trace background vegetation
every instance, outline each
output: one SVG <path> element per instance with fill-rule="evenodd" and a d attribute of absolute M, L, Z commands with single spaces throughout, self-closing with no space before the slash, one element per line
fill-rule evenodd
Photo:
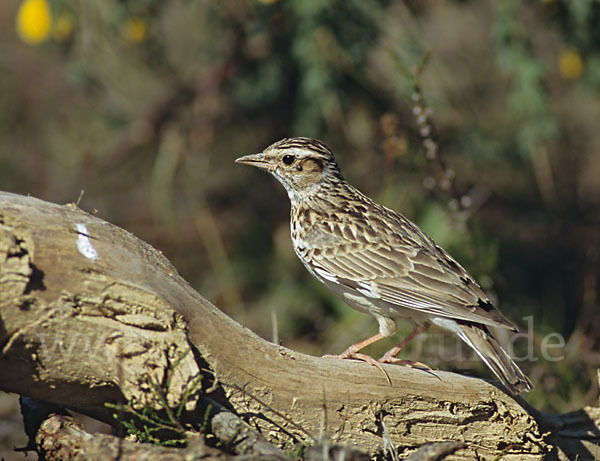
<path fill-rule="evenodd" d="M 309 354 L 335 353 L 376 331 L 376 321 L 347 307 L 314 281 L 294 257 L 289 238 L 287 196 L 273 179 L 232 162 L 238 156 L 259 151 L 278 138 L 300 135 L 324 139 L 333 149 L 346 177 L 365 193 L 413 219 L 449 251 L 479 280 L 505 314 L 526 329 L 531 315 L 533 360 L 521 362 L 537 388 L 525 398 L 541 410 L 561 412 L 599 403 L 596 371 L 600 362 L 598 292 L 600 228 L 600 3 L 591 0 L 483 1 L 301 0 L 231 0 L 211 1 L 109 0 L 86 2 L 71 0 L 0 1 L 0 189 L 61 203 L 77 201 L 82 190 L 81 207 L 132 232 L 163 251 L 189 282 L 227 313 L 262 336 Z M 491 376 L 454 338 L 435 331 L 409 348 L 406 355 L 434 366 Z M 12 400 L 5 396 L 0 411 L 0 439 L 12 450 L 19 427 Z M 438 141 L 439 156 L 447 166 L 439 177 L 439 162 L 428 161 L 422 135 Z M 564 338 L 565 346 L 553 348 L 550 361 L 541 355 L 543 341 L 553 332 Z M 373 355 L 382 354 L 395 340 L 369 349 Z M 527 355 L 528 340 L 518 339 L 517 354 Z M 413 327 L 402 323 L 396 341 Z M 415 83 L 420 87 L 424 100 L 415 100 Z M 445 190 L 443 177 L 449 178 L 452 187 Z"/>

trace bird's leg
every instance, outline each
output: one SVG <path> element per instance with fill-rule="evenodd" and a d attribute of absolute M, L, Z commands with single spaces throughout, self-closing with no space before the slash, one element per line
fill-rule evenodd
<path fill-rule="evenodd" d="M 380 363 L 370 356 L 365 354 L 359 353 L 359 351 L 385 337 L 380 333 L 377 334 L 364 340 L 350 346 L 343 352 L 338 355 L 332 355 L 328 354 L 323 356 L 325 358 L 352 359 L 362 360 L 376 367 L 383 372 L 389 384 L 391 385 L 391 379 Z"/>
<path fill-rule="evenodd" d="M 415 329 L 407 336 L 396 346 L 386 352 L 379 360 L 379 362 L 384 363 L 390 363 L 429 368 L 429 367 L 421 363 L 407 360 L 400 359 L 396 357 L 406 345 L 413 339 L 420 334 L 428 330 L 430 323 L 426 323 L 421 325 L 417 325 Z"/>

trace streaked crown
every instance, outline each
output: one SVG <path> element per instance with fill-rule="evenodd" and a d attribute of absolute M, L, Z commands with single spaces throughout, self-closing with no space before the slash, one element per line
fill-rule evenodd
<path fill-rule="evenodd" d="M 282 184 L 287 191 L 292 204 L 297 204 L 303 199 L 319 192 L 320 188 L 327 183 L 337 183 L 343 179 L 338 166 L 330 149 L 319 140 L 298 137 L 296 138 L 285 138 L 270 145 L 261 153 L 249 155 L 237 159 L 236 162 L 250 165 L 266 170 L 275 176 Z"/>

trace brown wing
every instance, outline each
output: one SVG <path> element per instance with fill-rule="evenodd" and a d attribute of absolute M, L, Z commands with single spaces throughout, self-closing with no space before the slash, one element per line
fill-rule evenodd
<path fill-rule="evenodd" d="M 471 276 L 441 248 L 419 231 L 418 239 L 427 238 L 427 245 L 422 245 L 418 242 L 396 239 L 398 243 L 394 245 L 389 242 L 389 238 L 376 242 L 349 243 L 347 238 L 340 240 L 331 235 L 329 239 L 330 245 L 317 251 L 310 251 L 307 257 L 318 273 L 328 280 L 334 280 L 352 290 L 398 307 L 410 309 L 435 316 L 445 317 L 515 329 L 514 325 L 502 316 L 489 301 L 485 294 Z M 330 226 L 322 226 L 319 231 L 329 233 Z M 340 244 L 332 244 L 335 240 Z"/>

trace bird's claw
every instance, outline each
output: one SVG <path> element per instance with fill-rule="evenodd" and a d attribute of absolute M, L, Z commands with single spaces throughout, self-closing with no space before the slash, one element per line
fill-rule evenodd
<path fill-rule="evenodd" d="M 382 363 L 397 364 L 414 368 L 422 368 L 428 370 L 432 370 L 432 368 L 427 365 L 420 362 L 402 359 L 395 357 L 385 355 L 379 359 L 379 362 Z"/>
<path fill-rule="evenodd" d="M 389 384 L 392 385 L 391 379 L 388 374 L 379 362 L 372 357 L 368 355 L 356 352 L 346 351 L 341 354 L 337 355 L 332 355 L 328 354 L 323 356 L 323 358 L 346 359 L 351 359 L 363 361 L 378 368 L 384 375 Z"/>

